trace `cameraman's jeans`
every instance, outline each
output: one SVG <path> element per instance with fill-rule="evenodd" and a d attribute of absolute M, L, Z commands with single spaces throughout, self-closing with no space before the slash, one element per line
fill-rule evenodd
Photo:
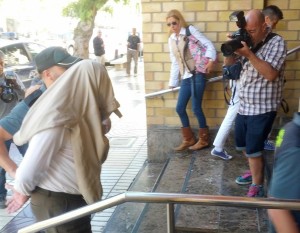
<path fill-rule="evenodd" d="M 7 190 L 5 189 L 6 177 L 6 172 L 1 166 L 0 169 L 0 199 L 5 198 L 7 193 Z M 23 157 L 25 153 L 27 148 L 27 145 L 23 145 L 25 146 L 19 146 L 17 147 L 20 153 L 21 153 Z M 11 140 L 9 140 L 5 142 L 6 147 L 8 151 L 9 151 L 11 143 L 14 142 Z"/>
<path fill-rule="evenodd" d="M 231 96 L 230 100 L 230 104 L 224 119 L 220 127 L 213 143 L 213 144 L 218 151 L 220 151 L 225 148 L 224 147 L 226 141 L 230 133 L 233 124 L 236 118 L 239 106 L 239 89 L 240 83 L 239 85 L 239 80 L 232 82 L 231 89 L 233 91 L 235 87 L 235 92 L 234 96 Z"/>
<path fill-rule="evenodd" d="M 189 100 L 192 99 L 192 109 L 198 121 L 199 127 L 200 128 L 205 128 L 207 127 L 206 123 L 206 119 L 204 114 L 202 110 L 202 100 L 206 84 L 205 74 L 201 73 L 197 73 L 193 77 L 181 80 L 181 84 L 179 92 L 176 110 L 180 118 L 182 125 L 182 127 L 189 127 L 190 125 L 189 118 L 186 111 L 186 108 Z"/>

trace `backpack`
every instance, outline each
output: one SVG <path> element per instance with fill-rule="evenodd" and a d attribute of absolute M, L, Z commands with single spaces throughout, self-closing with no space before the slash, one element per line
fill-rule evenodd
<path fill-rule="evenodd" d="M 183 54 L 185 63 L 189 70 L 191 74 L 198 73 L 206 73 L 205 67 L 207 64 L 209 60 L 206 56 L 205 58 L 206 47 L 203 46 L 200 41 L 191 34 L 188 26 L 186 29 L 186 34 L 185 41 L 186 41 Z"/>

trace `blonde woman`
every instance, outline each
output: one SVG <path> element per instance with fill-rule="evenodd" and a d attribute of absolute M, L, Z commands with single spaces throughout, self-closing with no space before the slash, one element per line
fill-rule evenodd
<path fill-rule="evenodd" d="M 191 25 L 188 25 L 182 15 L 178 10 L 172 10 L 167 13 L 166 21 L 169 28 L 170 36 L 168 41 L 170 52 L 171 66 L 169 86 L 173 88 L 180 85 L 180 89 L 176 109 L 181 121 L 182 126 L 181 131 L 183 139 L 180 145 L 173 150 L 180 151 L 187 149 L 198 150 L 209 146 L 210 140 L 208 127 L 206 123 L 206 119 L 202 109 L 202 100 L 206 82 L 206 73 L 212 72 L 213 65 L 216 58 L 216 51 L 211 41 L 204 36 L 198 29 Z M 203 72 L 191 72 L 184 60 L 184 49 L 187 38 L 186 33 L 188 28 L 191 35 L 198 40 L 205 49 L 205 53 L 203 59 L 208 59 L 203 68 Z M 190 99 L 192 99 L 192 109 L 198 121 L 199 129 L 199 138 L 197 142 L 194 135 L 190 126 L 189 118 L 186 111 L 187 104 Z"/>

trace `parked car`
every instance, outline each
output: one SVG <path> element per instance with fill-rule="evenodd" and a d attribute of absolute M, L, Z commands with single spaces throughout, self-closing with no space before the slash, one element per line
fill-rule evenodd
<path fill-rule="evenodd" d="M 18 34 L 15 32 L 2 32 L 0 37 L 3 39 L 16 40 L 18 39 Z"/>
<path fill-rule="evenodd" d="M 31 72 L 35 70 L 36 68 L 34 60 L 35 56 L 41 51 L 47 47 L 40 44 L 34 42 L 5 40 L 0 40 L 0 49 L 5 55 L 5 70 L 12 70 L 16 72 L 27 88 L 29 86 L 31 81 L 32 77 L 30 77 Z"/>

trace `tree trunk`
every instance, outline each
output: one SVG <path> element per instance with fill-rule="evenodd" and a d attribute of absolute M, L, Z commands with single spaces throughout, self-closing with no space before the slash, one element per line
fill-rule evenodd
<path fill-rule="evenodd" d="M 93 33 L 94 23 L 95 15 L 92 20 L 88 22 L 83 21 L 79 21 L 77 26 L 74 31 L 74 40 L 75 44 L 74 49 L 74 55 L 82 58 L 85 59 L 89 58 L 89 42 Z"/>

